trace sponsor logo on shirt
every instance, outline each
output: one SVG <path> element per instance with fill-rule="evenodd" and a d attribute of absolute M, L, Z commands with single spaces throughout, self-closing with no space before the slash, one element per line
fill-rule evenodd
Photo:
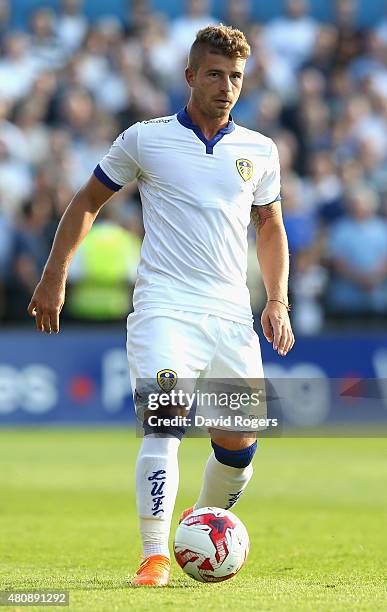
<path fill-rule="evenodd" d="M 174 118 L 170 118 L 166 119 L 154 119 L 141 122 L 144 124 L 157 123 L 168 123 L 172 121 L 173 119 Z"/>

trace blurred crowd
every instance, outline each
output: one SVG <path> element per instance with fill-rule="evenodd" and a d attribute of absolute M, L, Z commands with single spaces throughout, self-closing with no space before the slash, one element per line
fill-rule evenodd
<path fill-rule="evenodd" d="M 253 49 L 247 64 L 243 92 L 233 115 L 237 122 L 273 138 L 279 148 L 282 176 L 282 202 L 291 255 L 291 297 L 295 330 L 310 335 L 330 326 L 382 321 L 387 308 L 387 17 L 373 29 L 361 29 L 356 20 L 356 0 L 336 0 L 333 23 L 320 23 L 310 16 L 307 0 L 284 0 L 282 13 L 266 23 L 258 23 L 252 16 L 251 0 L 225 0 L 223 14 L 213 14 L 210 0 L 186 0 L 181 15 L 170 21 L 165 14 L 153 12 L 147 0 L 131 0 L 125 22 L 109 14 L 92 21 L 86 19 L 82 0 L 61 0 L 59 9 L 38 8 L 32 13 L 24 30 L 11 29 L 11 1 L 0 0 L 0 319 L 3 323 L 25 319 L 30 295 L 42 271 L 60 217 L 75 191 L 85 182 L 118 133 L 136 121 L 177 112 L 187 101 L 188 93 L 183 76 L 188 51 L 198 29 L 219 21 L 243 29 Z M 81 247 L 71 268 L 65 317 L 76 320 L 119 320 L 129 309 L 143 231 L 139 198 L 135 184 L 123 189 L 103 211 L 93 229 Z M 254 309 L 259 310 L 265 298 L 257 267 L 252 232 L 249 281 Z"/>

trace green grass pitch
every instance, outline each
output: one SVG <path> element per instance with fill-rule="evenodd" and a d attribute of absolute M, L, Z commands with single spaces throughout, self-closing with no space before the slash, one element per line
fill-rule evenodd
<path fill-rule="evenodd" d="M 197 609 L 215 611 L 244 609 L 289 612 L 298 611 L 387 610 L 386 572 L 387 542 L 387 441 L 382 439 L 266 439 L 261 443 L 255 458 L 255 476 L 247 492 L 235 509 L 248 528 L 251 541 L 251 551 L 247 564 L 234 580 L 220 584 L 202 585 L 185 576 L 174 561 L 171 586 L 165 589 L 134 589 L 127 586 L 127 577 L 137 566 L 140 550 L 136 524 L 134 493 L 134 469 L 136 452 L 140 442 L 130 429 L 46 429 L 36 430 L 2 429 L 0 435 L 0 589 L 34 590 L 45 589 L 66 589 L 70 591 L 70 609 L 99 611 L 130 610 L 139 611 Z M 180 449 L 181 480 L 173 526 L 174 531 L 179 513 L 194 502 L 209 449 L 208 439 L 186 439 Z"/>

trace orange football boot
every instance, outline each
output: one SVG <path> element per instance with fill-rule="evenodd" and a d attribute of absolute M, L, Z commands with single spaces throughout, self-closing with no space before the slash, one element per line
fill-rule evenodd
<path fill-rule="evenodd" d="M 146 558 L 141 562 L 140 566 L 132 580 L 130 585 L 137 587 L 142 586 L 163 587 L 168 585 L 170 574 L 171 564 L 169 558 L 163 555 L 153 555 Z"/>
<path fill-rule="evenodd" d="M 188 508 L 182 512 L 182 513 L 179 519 L 179 524 L 190 514 L 193 512 L 194 508 L 194 506 L 189 508 Z"/>

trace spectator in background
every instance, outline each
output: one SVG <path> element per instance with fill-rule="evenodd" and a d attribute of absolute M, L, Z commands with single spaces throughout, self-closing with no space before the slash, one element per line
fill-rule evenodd
<path fill-rule="evenodd" d="M 145 64 L 148 74 L 168 95 L 172 97 L 177 93 L 182 90 L 180 74 L 184 70 L 186 58 L 180 56 L 180 53 L 176 53 L 175 43 L 169 34 L 169 23 L 163 14 L 155 14 L 148 20 L 148 27 L 144 29 L 141 35 L 142 46 L 145 54 Z"/>
<path fill-rule="evenodd" d="M 303 183 L 301 179 L 293 173 L 288 173 L 282 178 L 281 193 L 284 223 L 288 239 L 289 247 L 289 251 L 292 255 L 291 266 L 294 264 L 295 259 L 299 253 L 304 251 L 311 247 L 316 238 L 317 230 L 317 221 L 315 212 L 305 205 L 305 201 L 303 197 Z"/>
<path fill-rule="evenodd" d="M 11 101 L 0 97 L 0 140 L 5 147 L 8 154 L 20 160 L 25 161 L 27 160 L 26 153 L 26 140 L 21 129 L 18 128 L 11 119 L 11 115 L 13 111 L 13 105 Z"/>
<path fill-rule="evenodd" d="M 385 56 L 386 46 L 386 42 L 381 39 L 377 33 L 370 31 L 365 37 L 364 45 L 362 45 L 362 53 L 359 53 L 352 58 L 348 66 L 348 72 L 350 77 L 358 89 L 363 86 L 365 81 L 376 78 L 376 81 L 386 73 L 386 60 Z"/>
<path fill-rule="evenodd" d="M 0 59 L 0 98 L 17 101 L 28 95 L 31 89 L 38 70 L 37 62 L 33 58 L 30 53 L 28 36 L 21 32 L 8 33 L 4 40 L 3 47 L 3 55 Z"/>
<path fill-rule="evenodd" d="M 36 191 L 54 190 L 58 184 L 63 184 L 64 180 L 68 185 L 72 185 L 73 177 L 76 171 L 73 160 L 71 158 L 71 140 L 70 135 L 66 129 L 56 128 L 50 132 L 50 145 L 49 143 L 50 154 L 43 165 L 39 167 L 35 176 Z M 73 194 L 74 192 L 74 187 L 71 187 Z"/>
<path fill-rule="evenodd" d="M 1 201 L 2 210 L 11 218 L 16 215 L 23 201 L 28 198 L 32 190 L 32 177 L 29 166 L 21 160 L 16 157 L 12 156 L 7 145 L 4 141 L 0 140 L 0 184 L 2 192 L 2 203 Z"/>
<path fill-rule="evenodd" d="M 130 38 L 137 38 L 146 27 L 148 20 L 152 13 L 151 8 L 151 0 L 129 0 L 128 5 L 129 10 L 128 21 L 128 26 L 129 34 Z"/>
<path fill-rule="evenodd" d="M 80 86 L 67 89 L 61 101 L 61 121 L 63 128 L 69 131 L 72 143 L 84 139 L 89 129 L 93 129 L 97 111 L 95 103 L 87 88 Z"/>
<path fill-rule="evenodd" d="M 318 32 L 318 25 L 316 21 L 308 15 L 308 4 L 307 0 L 286 0 L 284 4 L 284 16 L 277 17 L 270 21 L 265 28 L 265 46 L 286 61 L 293 70 L 297 70 L 301 65 L 309 59 L 312 55 Z"/>
<path fill-rule="evenodd" d="M 146 120 L 150 116 L 166 116 L 170 110 L 169 97 L 137 69 L 130 66 L 127 71 L 127 99 L 125 107 L 117 114 L 121 132 L 134 122 Z"/>
<path fill-rule="evenodd" d="M 96 166 L 109 148 L 109 145 L 115 137 L 118 132 L 117 125 L 111 116 L 97 109 L 95 118 L 92 125 L 87 128 L 82 138 L 74 139 L 69 152 L 73 168 L 72 183 L 77 190 L 85 183 Z"/>
<path fill-rule="evenodd" d="M 328 238 L 328 255 L 330 259 L 332 271 L 332 277 L 329 288 L 328 301 L 330 309 L 336 313 L 379 314 L 385 313 L 387 306 L 387 221 L 377 216 L 378 200 L 376 193 L 366 186 L 359 185 L 353 187 L 346 197 L 346 214 L 332 226 Z"/>
<path fill-rule="evenodd" d="M 364 139 L 359 145 L 357 157 L 358 162 L 361 164 L 363 170 L 363 174 L 368 184 L 375 190 L 380 193 L 384 193 L 387 189 L 387 179 L 386 156 L 377 146 L 372 139 Z"/>
<path fill-rule="evenodd" d="M 269 137 L 274 138 L 279 131 L 280 119 L 282 108 L 282 103 L 278 95 L 273 92 L 265 90 L 262 93 L 259 100 L 258 109 L 255 119 L 255 123 L 254 128 Z"/>
<path fill-rule="evenodd" d="M 30 96 L 35 102 L 41 104 L 44 109 L 44 121 L 47 125 L 49 130 L 58 120 L 58 116 L 55 108 L 54 108 L 56 97 L 59 91 L 60 83 L 59 73 L 52 71 L 47 71 L 39 74 L 34 82 Z"/>
<path fill-rule="evenodd" d="M 110 71 L 109 52 L 109 46 L 108 39 L 103 30 L 94 26 L 87 33 L 82 49 L 77 53 L 75 67 L 78 82 L 92 94 L 96 95 L 101 88 L 101 82 L 105 83 L 109 76 Z"/>
<path fill-rule="evenodd" d="M 302 174 L 306 173 L 310 153 L 317 149 L 329 147 L 330 131 L 330 111 L 328 105 L 323 101 L 326 93 L 326 80 L 322 73 L 314 68 L 304 68 L 299 74 L 297 97 L 293 104 L 289 104 L 284 108 L 281 119 L 284 126 L 296 135 L 298 146 L 298 156 L 295 168 Z"/>
<path fill-rule="evenodd" d="M 53 208 L 51 194 L 47 193 L 37 193 L 32 200 L 25 203 L 16 221 L 13 245 L 13 265 L 10 270 L 8 290 L 7 311 L 7 317 L 11 320 L 25 319 L 25 310 L 28 303 L 29 296 L 41 274 L 47 257 L 49 253 L 54 234 L 53 219 Z"/>
<path fill-rule="evenodd" d="M 67 57 L 66 51 L 60 43 L 55 31 L 55 14 L 53 10 L 49 8 L 38 8 L 32 15 L 30 27 L 31 31 L 31 55 L 37 66 L 38 70 L 42 71 L 46 70 L 57 69 L 63 66 Z"/>
<path fill-rule="evenodd" d="M 137 234 L 121 226 L 115 218 L 115 208 L 102 208 L 97 220 L 77 251 L 71 266 L 69 274 L 69 294 L 67 300 L 67 312 L 71 317 L 79 320 L 98 321 L 117 321 L 125 319 L 130 308 L 133 288 L 136 277 L 138 264 L 140 259 L 141 239 Z"/>
<path fill-rule="evenodd" d="M 224 23 L 240 30 L 248 34 L 253 23 L 254 23 L 254 19 L 252 15 L 252 0 L 228 0 L 224 15 L 222 19 Z"/>
<path fill-rule="evenodd" d="M 33 168 L 36 168 L 43 164 L 49 156 L 49 133 L 44 122 L 46 108 L 39 100 L 32 98 L 25 101 L 15 108 L 15 125 L 19 128 L 23 135 L 25 140 L 25 146 L 24 151 L 25 157 Z"/>
<path fill-rule="evenodd" d="M 320 28 L 317 34 L 313 51 L 309 58 L 302 65 L 303 68 L 313 68 L 321 73 L 325 79 L 329 78 L 334 68 L 334 56 L 337 43 L 338 32 L 336 26 L 324 24 L 320 26 Z"/>
<path fill-rule="evenodd" d="M 172 24 L 171 33 L 172 40 L 177 54 L 186 61 L 189 48 L 196 36 L 197 31 L 211 24 L 217 23 L 219 20 L 210 14 L 210 0 L 186 0 L 186 10 L 184 15 L 175 19 Z"/>
<path fill-rule="evenodd" d="M 84 4 L 83 0 L 61 0 L 60 7 L 60 11 L 57 19 L 55 28 L 59 43 L 65 49 L 67 53 L 73 52 L 81 46 L 88 28 L 88 22 L 82 11 L 83 5 Z"/>
<path fill-rule="evenodd" d="M 293 312 L 292 322 L 299 333 L 309 335 L 321 332 L 323 328 L 324 322 L 323 296 L 326 289 L 328 278 L 327 270 L 322 264 L 321 241 L 316 241 L 305 250 L 299 253 L 296 259 L 293 272 L 290 283 L 290 290 L 292 298 Z"/>
<path fill-rule="evenodd" d="M 379 154 L 383 156 L 387 155 L 387 126 L 386 117 L 380 113 L 374 112 L 372 102 L 367 95 L 362 94 L 358 94 L 351 97 L 345 108 L 344 120 L 347 124 L 348 133 L 348 137 L 356 155 L 359 148 L 364 141 L 371 140 Z"/>
<path fill-rule="evenodd" d="M 56 184 L 53 193 L 53 204 L 54 208 L 53 215 L 53 223 L 56 228 L 64 212 L 72 198 L 74 194 L 74 190 L 66 179 L 68 177 L 62 177 Z"/>
<path fill-rule="evenodd" d="M 333 220 L 341 216 L 343 212 L 342 201 L 343 190 L 342 185 L 335 162 L 330 153 L 329 149 L 322 149 L 310 154 L 307 166 L 308 175 L 304 182 L 304 198 L 310 203 L 310 207 L 314 210 L 321 221 L 328 224 Z"/>
<path fill-rule="evenodd" d="M 97 106 L 112 115 L 116 115 L 127 107 L 130 90 L 131 85 L 136 85 L 136 80 L 131 78 L 126 72 L 126 54 L 122 46 L 119 42 L 114 48 L 110 50 L 110 67 L 105 79 L 105 87 L 100 87 L 93 93 Z M 138 46 L 135 52 L 131 51 L 131 55 L 139 67 L 135 69 L 139 71 L 143 64 Z M 117 40 L 121 34 L 117 33 Z"/>
<path fill-rule="evenodd" d="M 282 129 L 275 135 L 274 140 L 278 148 L 281 170 L 283 176 L 286 176 L 294 171 L 296 158 L 297 158 L 298 147 L 298 143 L 293 133 L 284 129 Z"/>
<path fill-rule="evenodd" d="M 354 58 L 363 53 L 364 47 L 364 40 L 365 34 L 364 30 L 357 25 L 357 0 L 336 0 L 335 23 L 337 31 L 337 42 L 334 57 L 335 64 L 339 66 L 346 67 Z"/>
<path fill-rule="evenodd" d="M 297 87 L 297 74 L 285 56 L 278 53 L 267 43 L 266 28 L 257 25 L 250 27 L 250 34 L 252 45 L 252 54 L 247 63 L 246 69 L 247 85 L 250 79 L 256 79 L 258 85 L 276 93 L 283 103 L 292 103 L 296 97 Z"/>

